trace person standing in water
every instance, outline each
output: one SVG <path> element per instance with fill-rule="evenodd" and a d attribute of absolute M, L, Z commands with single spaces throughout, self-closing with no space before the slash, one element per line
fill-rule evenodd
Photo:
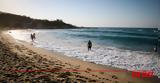
<path fill-rule="evenodd" d="M 90 51 L 92 47 L 92 43 L 89 39 L 88 44 L 88 51 Z"/>
<path fill-rule="evenodd" d="M 33 43 L 33 36 L 32 32 L 30 36 L 32 41 Z"/>
<path fill-rule="evenodd" d="M 35 34 L 34 32 L 33 34 L 33 40 L 35 40 L 36 39 Z"/>
<path fill-rule="evenodd" d="M 158 45 L 159 41 L 159 36 L 157 40 L 156 38 L 156 43 L 154 48 L 154 52 L 158 52 L 158 47 L 159 43 Z"/>
<path fill-rule="evenodd" d="M 31 33 L 31 36 L 30 34 L 32 42 L 34 42 L 35 38 L 36 40 L 35 33 Z"/>

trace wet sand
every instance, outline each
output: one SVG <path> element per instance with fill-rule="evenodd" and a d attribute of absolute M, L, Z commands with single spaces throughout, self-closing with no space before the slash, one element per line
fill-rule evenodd
<path fill-rule="evenodd" d="M 30 43 L 25 42 L 21 41 L 18 42 L 10 36 L 6 34 L 3 34 L 6 32 L 1 32 L 0 35 L 0 82 L 7 82 L 11 83 L 18 82 L 22 83 L 25 82 L 44 82 L 63 83 L 67 83 L 65 82 L 72 83 L 122 83 L 156 83 L 160 81 L 157 77 L 149 78 L 133 78 L 130 71 L 125 70 L 108 66 L 100 65 L 94 63 L 82 61 L 78 59 L 72 57 L 68 57 L 64 55 L 61 53 L 50 51 L 43 49 L 35 47 Z M 107 71 L 102 71 L 104 70 L 109 70 Z"/>

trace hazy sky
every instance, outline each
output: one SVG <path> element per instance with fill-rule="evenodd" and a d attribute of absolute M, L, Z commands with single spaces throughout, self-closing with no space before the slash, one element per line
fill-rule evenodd
<path fill-rule="evenodd" d="M 57 19 L 61 19 L 65 22 L 73 24 L 74 25 L 81 26 L 108 27 L 119 27 L 117 26 L 124 27 L 122 26 L 129 27 L 147 27 L 160 26 L 160 0 L 0 0 L 0 11 L 12 13 L 16 14 L 29 16 L 33 18 L 44 19 L 53 20 Z"/>

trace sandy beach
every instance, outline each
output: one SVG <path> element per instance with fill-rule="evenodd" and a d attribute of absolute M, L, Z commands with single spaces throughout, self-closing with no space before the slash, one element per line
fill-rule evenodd
<path fill-rule="evenodd" d="M 82 61 L 78 59 L 66 56 L 61 53 L 50 51 L 40 48 L 35 47 L 30 43 L 28 43 L 23 41 L 15 42 L 17 41 L 10 36 L 11 35 L 5 34 L 5 31 L 1 32 L 0 35 L 0 82 L 7 82 L 11 83 L 18 82 L 22 83 L 31 82 L 35 82 L 39 83 L 43 82 L 64 83 L 158 83 L 158 81 L 160 81 L 157 77 L 147 78 L 140 78 L 132 77 L 132 72 L 130 71 L 125 70 L 108 66 L 100 65 L 94 63 Z M 101 71 L 103 70 L 109 70 L 107 71 Z"/>

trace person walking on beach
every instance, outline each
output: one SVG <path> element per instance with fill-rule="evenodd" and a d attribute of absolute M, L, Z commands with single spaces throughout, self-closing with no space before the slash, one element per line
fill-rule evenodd
<path fill-rule="evenodd" d="M 89 39 L 88 44 L 88 51 L 90 51 L 92 47 L 92 43 Z"/>

